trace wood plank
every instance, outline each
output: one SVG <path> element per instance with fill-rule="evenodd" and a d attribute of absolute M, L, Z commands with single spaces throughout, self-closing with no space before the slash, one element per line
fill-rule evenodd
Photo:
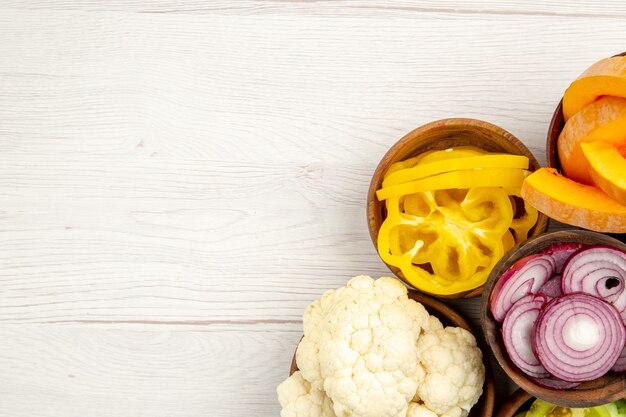
<path fill-rule="evenodd" d="M 228 417 L 253 412 L 257 416 L 277 416 L 280 409 L 275 392 L 276 386 L 287 376 L 293 351 L 301 335 L 300 325 L 219 325 L 179 328 L 138 325 L 120 326 L 67 326 L 7 325 L 0 325 L 0 368 L 4 371 L 0 383 L 0 415 L 16 417 L 107 416 L 201 416 Z"/>
<path fill-rule="evenodd" d="M 620 21 L 602 21 L 603 32 L 590 25 L 581 26 L 578 18 L 542 19 L 526 16 L 408 16 L 390 23 L 369 19 L 303 17 L 297 21 L 286 17 L 177 16 L 101 14 L 50 12 L 55 18 L 49 19 L 14 10 L 1 16 L 0 50 L 6 58 L 0 62 L 2 106 L 0 131 L 5 137 L 0 149 L 32 153 L 134 153 L 222 159 L 232 158 L 234 141 L 240 160 L 344 160 L 344 153 L 354 153 L 361 160 L 372 164 L 399 135 L 426 121 L 458 114 L 490 120 L 519 135 L 543 159 L 543 140 L 552 109 L 570 80 L 596 59 L 621 51 L 620 35 L 625 30 Z M 240 18 L 247 29 L 232 37 L 231 27 L 237 27 Z M 266 152 L 267 147 L 280 148 L 282 152 Z M 353 139 L 360 146 L 348 145 Z"/>
<path fill-rule="evenodd" d="M 368 182 L 368 173 L 347 167 L 325 170 L 324 175 L 302 168 L 209 161 L 177 161 L 159 158 L 81 157 L 62 161 L 40 158 L 25 171 L 18 155 L 2 157 L 0 172 L 2 218 L 0 222 L 0 279 L 4 293 L 0 300 L 0 321 L 134 320 L 193 321 L 244 319 L 298 320 L 306 302 L 364 270 L 384 272 L 367 235 L 362 197 Z M 341 177 L 346 186 L 358 184 L 353 190 L 344 189 L 344 185 L 332 184 Z"/>
<path fill-rule="evenodd" d="M 389 145 L 405 132 L 429 120 L 457 115 L 484 118 L 504 127 L 525 140 L 542 160 L 543 140 L 551 112 L 569 82 L 594 60 L 621 51 L 624 26 L 620 21 L 603 20 L 603 31 L 597 30 L 593 19 L 565 17 L 555 21 L 528 16 L 445 16 L 409 15 L 391 22 L 383 20 L 303 16 L 296 20 L 289 17 L 132 15 L 119 17 L 116 13 L 49 12 L 49 18 L 22 11 L 10 11 L 0 16 L 0 52 L 5 58 L 0 63 L 0 131 L 4 138 L 0 150 L 39 154 L 139 154 L 228 160 L 232 159 L 286 163 L 293 160 L 343 162 L 347 153 L 367 164 L 374 164 Z M 282 152 L 267 152 L 278 147 Z"/>
<path fill-rule="evenodd" d="M 100 2 L 96 0 L 82 0 L 78 1 L 60 0 L 49 1 L 42 3 L 35 0 L 3 0 L 0 7 L 23 9 L 46 10 L 77 10 L 158 13 L 258 15 L 263 14 L 286 14 L 290 13 L 335 16 L 365 16 L 416 13 L 508 14 L 523 14 L 537 16 L 585 16 L 619 18 L 626 16 L 626 5 L 619 0 L 601 1 L 567 1 L 551 0 L 547 1 L 493 0 L 474 1 L 450 0 L 379 0 L 375 1 L 337 0 L 318 0 L 314 1 L 296 0 L 247 0 L 234 2 L 223 0 L 208 2 L 197 0 L 181 2 L 170 0 L 152 0 L 147 2 L 142 0 Z"/>

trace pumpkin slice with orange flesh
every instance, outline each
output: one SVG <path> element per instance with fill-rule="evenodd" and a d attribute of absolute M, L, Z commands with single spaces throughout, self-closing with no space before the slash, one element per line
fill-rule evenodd
<path fill-rule="evenodd" d="M 607 194 L 623 204 L 626 204 L 626 160 L 618 151 L 615 147 L 605 142 L 581 143 L 582 152 L 590 166 L 590 173 L 596 185 Z"/>
<path fill-rule="evenodd" d="M 593 181 L 589 172 L 589 165 L 584 157 L 580 148 L 580 143 L 600 140 L 609 142 L 613 144 L 623 146 L 626 150 L 626 98 L 606 96 L 585 107 L 567 121 L 557 141 L 557 149 L 561 166 L 565 175 L 569 178 L 579 182 L 592 185 Z"/>
<path fill-rule="evenodd" d="M 554 168 L 542 168 L 529 175 L 523 182 L 521 192 L 523 199 L 548 216 L 560 222 L 600 232 L 626 233 L 626 207 L 610 197 L 598 188 L 578 183 L 560 175 Z"/>
<path fill-rule="evenodd" d="M 626 97 L 626 57 L 621 56 L 602 59 L 595 63 L 590 67 L 576 80 L 571 84 L 565 92 L 563 99 L 563 113 L 565 121 L 567 121 L 584 107 L 596 100 L 599 96 L 608 95 Z"/>

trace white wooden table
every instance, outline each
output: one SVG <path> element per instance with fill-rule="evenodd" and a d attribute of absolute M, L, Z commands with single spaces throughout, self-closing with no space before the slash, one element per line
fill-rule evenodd
<path fill-rule="evenodd" d="M 595 60 L 626 50 L 626 4 L 622 1 L 440 1 L 181 1 L 17 0 L 0 2 L 0 417 L 131 416 L 278 416 L 275 386 L 286 376 L 292 353 L 301 334 L 301 315 L 306 305 L 326 289 L 343 285 L 350 276 L 365 273 L 377 276 L 389 274 L 369 242 L 363 202 L 371 175 L 384 151 L 408 130 L 434 119 L 457 116 L 480 118 L 502 126 L 524 141 L 543 163 L 545 134 L 552 111 L 569 82 Z M 478 300 L 453 303 L 477 324 Z M 500 383 L 500 397 L 510 388 Z"/>

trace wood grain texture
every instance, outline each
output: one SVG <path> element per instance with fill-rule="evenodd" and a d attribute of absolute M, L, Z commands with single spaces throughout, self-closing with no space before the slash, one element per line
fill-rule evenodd
<path fill-rule="evenodd" d="M 289 358 L 301 334 L 300 324 L 264 324 L 248 325 L 233 324 L 178 328 L 137 325 L 121 326 L 67 325 L 62 326 L 20 325 L 0 325 L 0 363 L 4 376 L 0 381 L 0 415 L 53 417 L 64 416 L 201 416 L 214 415 L 227 416 L 244 415 L 244 410 L 258 410 L 261 415 L 278 415 L 275 387 L 288 373 Z M 280 365 L 286 357 L 283 366 L 258 366 L 262 362 Z"/>
<path fill-rule="evenodd" d="M 182 415 L 187 416 L 277 416 L 279 408 L 273 390 L 286 373 L 300 330 L 302 309 L 326 289 L 341 285 L 359 273 L 388 274 L 368 238 L 364 200 L 372 172 L 390 144 L 420 124 L 445 117 L 477 117 L 501 126 L 522 140 L 544 164 L 544 142 L 551 114 L 569 81 L 596 59 L 622 51 L 626 31 L 624 2 L 532 2 L 282 1 L 260 2 L 96 1 L 0 1 L 0 349 L 0 416 Z M 478 327 L 478 302 L 452 301 Z M 511 386 L 495 371 L 500 395 Z"/>
<path fill-rule="evenodd" d="M 301 13 L 331 16 L 343 15 L 352 17 L 356 16 L 388 14 L 425 13 L 494 14 L 504 14 L 540 16 L 573 16 L 623 18 L 626 14 L 626 5 L 618 0 L 595 2 L 591 0 L 583 1 L 563 1 L 555 0 L 547 1 L 491 0 L 479 1 L 447 0 L 379 0 L 375 1 L 357 0 L 251 0 L 235 1 L 221 0 L 209 2 L 196 0 L 182 2 L 174 0 L 153 0 L 148 2 L 140 0 L 123 1 L 119 0 L 103 2 L 96 0 L 56 0 L 48 1 L 44 4 L 35 0 L 4 0 L 5 7 L 36 10 L 76 10 L 151 13 L 206 14 L 240 15 L 247 14 L 251 15 Z"/>

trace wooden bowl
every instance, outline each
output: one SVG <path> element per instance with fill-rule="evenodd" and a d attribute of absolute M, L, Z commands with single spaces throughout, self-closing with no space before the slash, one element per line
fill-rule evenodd
<path fill-rule="evenodd" d="M 370 184 L 367 199 L 367 217 L 370 236 L 375 247 L 377 246 L 378 232 L 386 216 L 385 204 L 376 198 L 376 191 L 381 188 L 384 175 L 391 164 L 410 158 L 427 151 L 434 150 L 441 150 L 461 146 L 474 146 L 490 152 L 496 152 L 523 155 L 529 158 L 529 168 L 532 172 L 540 167 L 539 163 L 527 147 L 511 134 L 500 127 L 475 119 L 454 118 L 440 120 L 426 124 L 408 133 L 392 146 L 383 157 L 375 171 Z M 529 236 L 534 236 L 546 232 L 548 224 L 548 218 L 540 213 L 537 223 L 530 232 Z M 473 290 L 446 296 L 432 294 L 439 298 L 466 298 L 478 296 L 482 293 L 484 285 Z M 398 267 L 387 264 L 388 268 L 407 285 L 411 286 Z"/>
<path fill-rule="evenodd" d="M 521 389 L 518 389 L 509 396 L 504 404 L 498 411 L 496 414 L 496 417 L 513 417 L 519 412 L 524 410 L 528 410 L 530 406 L 535 399 L 532 395 Z"/>
<path fill-rule="evenodd" d="M 534 396 L 557 405 L 577 408 L 594 406 L 614 401 L 626 396 L 626 378 L 622 375 L 611 373 L 592 381 L 586 382 L 572 389 L 564 390 L 558 390 L 544 387 L 537 384 L 530 379 L 513 364 L 508 355 L 504 346 L 500 326 L 493 317 L 489 308 L 489 299 L 495 284 L 501 276 L 510 266 L 523 257 L 540 252 L 557 243 L 578 242 L 589 245 L 598 244 L 604 244 L 626 250 L 626 245 L 615 239 L 605 235 L 593 232 L 580 230 L 568 230 L 548 233 L 528 240 L 509 252 L 496 264 L 489 277 L 482 297 L 480 317 L 483 332 L 488 345 L 496 359 L 509 377 L 520 387 Z"/>
<path fill-rule="evenodd" d="M 562 108 L 563 101 L 561 98 L 554 112 L 548 129 L 546 143 L 546 161 L 548 167 L 557 169 L 561 173 L 562 169 L 559 159 L 557 147 L 557 140 L 565 124 Z M 626 243 L 626 234 L 612 234 L 610 235 Z M 626 56 L 626 52 L 624 52 L 613 56 Z"/>
<path fill-rule="evenodd" d="M 429 296 L 413 290 L 409 290 L 408 297 L 422 304 L 429 314 L 436 316 L 444 326 L 452 326 L 461 327 L 471 332 L 475 336 L 483 354 L 483 361 L 485 368 L 485 380 L 481 397 L 471 410 L 468 417 L 492 417 L 495 399 L 495 389 L 492 372 L 487 358 L 483 340 L 471 328 L 467 321 L 457 312 L 442 302 L 435 299 Z M 298 370 L 295 352 L 294 353 L 291 364 L 289 375 L 291 375 Z"/>

